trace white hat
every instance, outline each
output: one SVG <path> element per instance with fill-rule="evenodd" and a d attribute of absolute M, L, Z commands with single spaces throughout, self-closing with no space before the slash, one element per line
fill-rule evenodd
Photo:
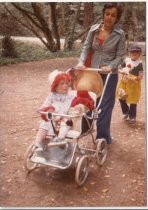
<path fill-rule="evenodd" d="M 50 73 L 48 77 L 49 85 L 51 86 L 54 81 L 54 80 L 56 77 L 58 75 L 62 73 L 62 71 L 60 71 L 57 69 L 54 70 Z"/>

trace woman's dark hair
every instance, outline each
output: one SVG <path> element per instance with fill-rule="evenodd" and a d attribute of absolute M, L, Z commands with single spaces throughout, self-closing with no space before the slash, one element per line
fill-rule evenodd
<path fill-rule="evenodd" d="M 113 8 L 117 8 L 117 23 L 120 19 L 122 14 L 122 7 L 121 3 L 117 3 L 116 2 L 112 3 L 105 3 L 104 6 L 103 11 L 102 9 L 103 14 L 103 18 L 104 16 L 105 10 L 108 9 Z"/>

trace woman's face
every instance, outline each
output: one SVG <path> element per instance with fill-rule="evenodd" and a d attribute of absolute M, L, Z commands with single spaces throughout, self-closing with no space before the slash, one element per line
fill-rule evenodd
<path fill-rule="evenodd" d="M 117 8 L 113 7 L 111 8 L 107 8 L 104 13 L 104 25 L 109 28 L 113 28 L 113 27 L 117 20 Z"/>
<path fill-rule="evenodd" d="M 65 80 L 61 80 L 57 86 L 56 88 L 56 92 L 62 94 L 67 94 L 70 84 L 69 81 Z"/>

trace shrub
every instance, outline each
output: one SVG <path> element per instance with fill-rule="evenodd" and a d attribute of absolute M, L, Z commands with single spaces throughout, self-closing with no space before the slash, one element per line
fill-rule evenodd
<path fill-rule="evenodd" d="M 17 57 L 17 53 L 15 47 L 15 43 L 14 42 L 10 36 L 4 36 L 4 38 L 2 40 L 2 51 L 1 56 L 3 57 L 7 57 L 16 58 Z"/>
<path fill-rule="evenodd" d="M 6 65 L 19 63 L 35 61 L 39 61 L 57 58 L 70 57 L 79 57 L 81 50 L 81 48 L 74 49 L 73 51 L 60 51 L 53 53 L 52 53 L 43 46 L 28 42 L 26 42 L 15 40 L 15 48 L 19 56 L 17 58 L 11 57 L 0 57 L 0 67 L 2 66 L 6 66 Z M 0 39 L 0 48 L 2 48 L 2 39 Z"/>

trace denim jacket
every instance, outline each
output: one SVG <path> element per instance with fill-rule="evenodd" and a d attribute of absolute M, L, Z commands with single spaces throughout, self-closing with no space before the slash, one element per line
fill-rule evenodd
<path fill-rule="evenodd" d="M 124 32 L 116 23 L 108 39 L 104 42 L 102 46 L 100 48 L 98 41 L 98 36 L 101 24 L 94 24 L 89 31 L 86 39 L 83 46 L 82 52 L 80 56 L 79 63 L 84 64 L 85 64 L 86 58 L 92 48 L 93 52 L 91 63 L 91 67 L 96 68 L 100 68 L 104 66 L 108 66 L 111 67 L 112 71 L 112 72 L 117 73 L 117 69 L 118 65 L 122 63 L 124 58 L 126 46 L 125 41 L 126 41 Z"/>

